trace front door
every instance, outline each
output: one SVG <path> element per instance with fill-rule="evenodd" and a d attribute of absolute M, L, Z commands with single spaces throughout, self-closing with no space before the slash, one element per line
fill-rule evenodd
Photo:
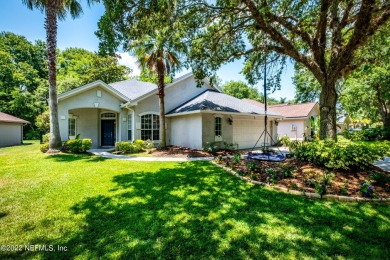
<path fill-rule="evenodd" d="M 115 140 L 115 120 L 101 120 L 101 146 L 114 146 Z"/>

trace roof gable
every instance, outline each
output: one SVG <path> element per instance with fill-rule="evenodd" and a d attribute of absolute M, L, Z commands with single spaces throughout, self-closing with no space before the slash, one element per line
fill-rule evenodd
<path fill-rule="evenodd" d="M 93 82 L 80 87 L 74 89 L 63 93 L 59 95 L 58 96 L 58 100 L 66 99 L 67 98 L 71 97 L 80 93 L 91 89 L 99 86 L 103 87 L 106 90 L 113 95 L 122 100 L 126 101 L 130 100 L 127 97 L 117 90 L 109 85 L 100 80 Z"/>
<path fill-rule="evenodd" d="M 29 124 L 31 123 L 27 121 L 16 117 L 2 112 L 0 112 L 0 122 L 16 123 Z"/>

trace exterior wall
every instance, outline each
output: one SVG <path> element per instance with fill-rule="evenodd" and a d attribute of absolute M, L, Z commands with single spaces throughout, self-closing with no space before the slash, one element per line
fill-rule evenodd
<path fill-rule="evenodd" d="M 82 138 L 91 138 L 93 143 L 93 148 L 100 147 L 100 114 L 103 112 L 113 112 L 117 113 L 116 130 L 116 140 L 118 141 L 123 138 L 124 133 L 123 132 L 126 126 L 127 122 L 119 121 L 118 119 L 123 120 L 122 118 L 127 116 L 127 109 L 121 109 L 120 105 L 125 102 L 114 96 L 109 92 L 105 91 L 103 87 L 98 86 L 94 88 L 62 100 L 59 100 L 59 118 L 60 132 L 62 141 L 65 141 L 69 139 L 68 132 L 68 124 L 69 114 L 72 114 L 77 117 L 77 124 L 76 129 L 77 133 L 81 135 Z M 96 91 L 101 91 L 101 95 L 99 98 Z"/>
<path fill-rule="evenodd" d="M 264 116 L 257 117 L 251 116 L 235 116 L 233 123 L 233 135 L 234 143 L 238 143 L 240 149 L 244 149 L 253 148 L 256 144 L 256 147 L 262 147 L 264 144 L 269 145 L 273 145 L 270 135 L 274 141 L 276 141 L 274 138 L 276 130 L 271 118 L 267 121 L 267 129 L 268 133 L 265 138 L 265 132 L 263 135 L 265 125 L 264 124 Z"/>
<path fill-rule="evenodd" d="M 192 76 L 170 87 L 165 90 L 165 112 L 168 112 L 199 94 L 209 88 L 206 84 L 201 87 L 197 87 L 194 77 Z M 139 102 L 138 102 L 137 106 L 133 107 L 134 111 L 134 139 L 141 139 L 141 130 L 135 126 L 142 124 L 141 123 L 141 115 L 146 113 L 157 114 L 159 115 L 159 105 L 160 103 L 157 94 L 149 97 Z M 169 134 L 172 128 L 170 125 L 171 120 L 168 118 L 166 118 L 166 129 L 167 137 L 166 135 L 167 145 L 172 144 L 172 136 L 173 135 Z"/>
<path fill-rule="evenodd" d="M 171 131 L 170 136 L 171 144 L 177 146 L 181 146 L 196 149 L 202 149 L 202 118 L 201 114 L 194 114 L 190 115 L 186 115 L 174 117 L 170 118 L 171 126 Z"/>
<path fill-rule="evenodd" d="M 18 123 L 14 123 L 0 122 L 0 147 L 7 146 L 18 145 L 22 144 L 22 139 L 23 125 Z"/>
<path fill-rule="evenodd" d="M 99 131 L 100 127 L 100 110 L 93 108 L 84 108 L 82 109 L 78 109 L 70 110 L 69 113 L 76 117 L 76 134 L 80 134 L 81 138 L 88 138 L 92 139 L 92 144 L 94 148 L 98 147 L 100 144 L 100 135 Z M 68 120 L 59 120 L 62 121 L 66 121 L 65 124 L 67 125 L 66 128 L 68 128 Z M 65 134 L 61 132 L 61 135 L 66 134 L 68 140 L 68 130 Z"/>
<path fill-rule="evenodd" d="M 304 121 L 308 119 L 297 119 L 289 120 L 285 119 L 287 120 L 280 121 L 277 127 L 277 131 L 278 133 L 279 139 L 283 137 L 283 136 L 287 136 L 291 139 L 304 140 L 305 124 L 307 125 L 307 122 Z M 296 126 L 296 131 L 292 131 L 292 125 Z M 309 132 L 310 134 L 310 130 L 309 128 Z"/>
<path fill-rule="evenodd" d="M 219 144 L 222 148 L 223 146 L 223 142 L 225 142 L 229 144 L 233 143 L 233 125 L 230 125 L 228 121 L 229 115 L 220 115 L 216 113 L 214 114 L 209 113 L 205 113 L 203 114 L 202 115 L 202 147 L 208 143 L 216 142 L 215 135 L 215 117 L 219 116 L 222 120 L 222 141 L 218 142 L 217 144 Z"/>

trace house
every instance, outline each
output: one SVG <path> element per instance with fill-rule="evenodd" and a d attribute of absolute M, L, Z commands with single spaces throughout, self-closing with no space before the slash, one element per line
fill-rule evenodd
<path fill-rule="evenodd" d="M 23 143 L 23 127 L 25 124 L 29 124 L 29 122 L 27 121 L 13 116 L 2 112 L 0 112 L 0 147 L 8 146 L 19 145 Z"/>
<path fill-rule="evenodd" d="M 96 81 L 59 95 L 58 100 L 61 137 L 63 141 L 73 138 L 78 134 L 83 138 L 92 138 L 93 147 L 111 147 L 118 141 L 125 141 L 139 139 L 145 140 L 150 139 L 158 146 L 160 137 L 159 102 L 156 84 L 154 84 L 132 79 L 108 84 L 101 81 Z M 194 75 L 190 73 L 176 79 L 165 87 L 165 100 L 167 144 L 192 148 L 201 149 L 206 143 L 215 143 L 222 146 L 224 142 L 228 143 L 237 144 L 240 149 L 253 147 L 264 128 L 264 109 L 257 106 L 225 94 L 217 87 L 212 87 L 206 79 L 198 87 Z M 284 118 L 277 113 L 269 113 L 269 132 L 276 138 L 276 131 L 275 122 Z"/>
<path fill-rule="evenodd" d="M 341 133 L 345 130 L 346 130 L 350 129 L 352 125 L 352 121 L 348 115 L 346 114 L 344 114 L 344 115 L 338 118 L 336 123 L 337 127 L 337 133 Z"/>
<path fill-rule="evenodd" d="M 315 120 L 319 115 L 319 104 L 316 102 L 309 102 L 311 103 L 293 104 L 285 104 L 269 105 L 267 109 L 269 112 L 281 114 L 284 118 L 283 120 L 278 122 L 277 129 L 278 137 L 288 136 L 291 139 L 299 140 L 310 139 L 312 130 L 310 119 L 311 118 Z M 264 104 L 254 100 L 248 99 L 242 99 L 247 102 L 258 106 L 259 107 L 264 108 Z"/>

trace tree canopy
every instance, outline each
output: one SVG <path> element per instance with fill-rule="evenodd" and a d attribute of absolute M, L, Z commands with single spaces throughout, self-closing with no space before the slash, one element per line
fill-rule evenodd
<path fill-rule="evenodd" d="M 266 59 L 268 63 L 283 65 L 288 56 L 309 70 L 314 76 L 321 87 L 320 102 L 321 125 L 320 132 L 320 138 L 330 137 L 336 139 L 336 103 L 338 99 L 336 85 L 338 81 L 349 74 L 362 64 L 357 53 L 375 33 L 378 29 L 386 23 L 390 16 L 390 6 L 384 1 L 373 1 L 369 0 L 355 1 L 342 0 L 336 1 L 323 0 L 315 1 L 301 1 L 279 0 L 263 1 L 243 0 L 223 1 L 179 0 L 184 19 L 189 28 L 198 28 L 189 31 L 191 40 L 191 53 L 190 58 L 197 77 L 204 77 L 219 68 L 221 64 L 245 57 L 245 63 L 243 71 L 250 84 L 260 80 Z M 275 69 L 268 80 L 270 85 L 278 85 L 280 70 Z"/>

